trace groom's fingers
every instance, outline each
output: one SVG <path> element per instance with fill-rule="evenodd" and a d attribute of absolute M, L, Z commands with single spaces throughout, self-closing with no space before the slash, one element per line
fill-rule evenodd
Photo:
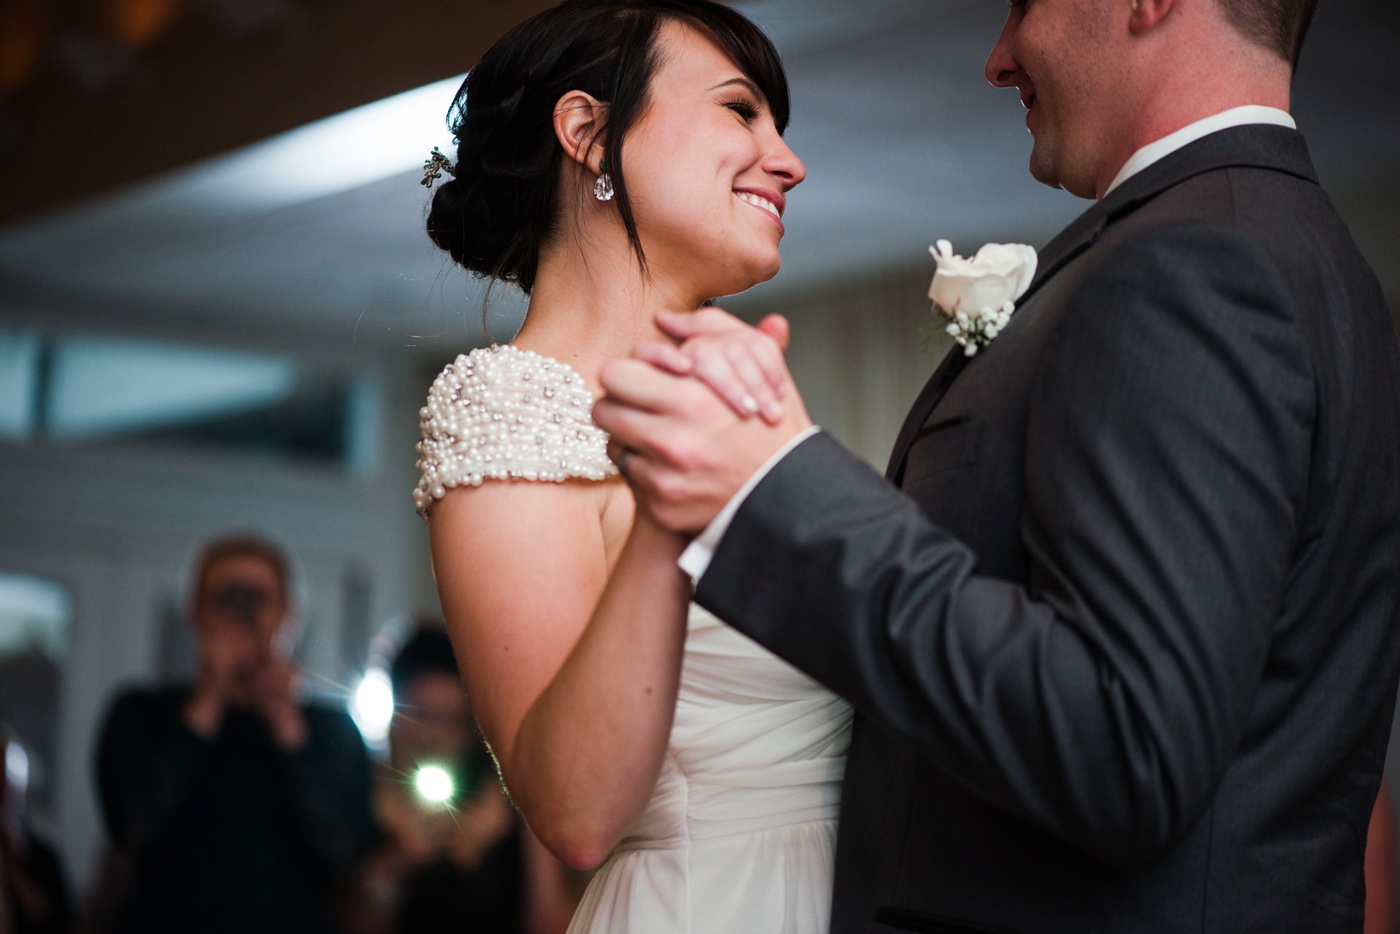
<path fill-rule="evenodd" d="M 697 389 L 707 392 L 703 386 L 696 386 L 693 380 L 667 372 L 641 360 L 630 358 L 611 360 L 601 370 L 599 379 L 607 398 L 625 406 L 650 412 L 670 412 L 679 407 L 684 396 Z"/>
<path fill-rule="evenodd" d="M 599 375 L 605 394 L 593 407 L 594 421 L 616 441 L 641 455 L 673 465 L 688 464 L 694 453 L 686 439 L 720 430 L 736 421 L 733 411 L 704 383 L 693 378 L 671 375 L 639 360 L 621 359 L 607 363 Z"/>
<path fill-rule="evenodd" d="M 593 406 L 593 420 L 614 442 L 643 456 L 654 456 L 685 419 L 682 413 L 695 408 L 695 396 L 709 397 L 714 408 L 722 406 L 706 386 L 690 378 L 672 375 L 641 361 L 628 358 L 611 361 L 601 370 L 600 379 L 605 394 Z"/>
<path fill-rule="evenodd" d="M 657 438 L 662 427 L 661 416 L 623 403 L 610 396 L 606 396 L 594 403 L 592 414 L 594 422 L 609 435 L 608 455 L 621 468 L 620 456 L 625 449 L 648 457 L 657 447 Z"/>
<path fill-rule="evenodd" d="M 720 507 L 712 505 L 705 498 L 694 495 L 695 486 L 686 471 L 686 445 L 677 440 L 685 437 L 700 438 L 701 434 L 676 423 L 675 419 L 624 404 L 614 397 L 606 396 L 595 403 L 593 414 L 594 422 L 610 434 L 607 452 L 634 493 L 639 508 L 644 508 L 663 527 L 679 532 L 696 532 L 708 524 Z M 727 412 L 702 385 L 695 384 L 714 401 L 715 406 Z"/>

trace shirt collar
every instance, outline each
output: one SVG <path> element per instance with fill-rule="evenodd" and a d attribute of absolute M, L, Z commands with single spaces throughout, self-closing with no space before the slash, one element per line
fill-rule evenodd
<path fill-rule="evenodd" d="M 1205 136 L 1232 127 L 1254 124 L 1271 124 L 1296 129 L 1296 123 L 1290 114 L 1280 109 L 1259 105 L 1246 105 L 1230 109 L 1194 122 L 1137 150 L 1122 167 L 1104 194 L 1106 196 L 1134 175 L 1168 155 Z"/>

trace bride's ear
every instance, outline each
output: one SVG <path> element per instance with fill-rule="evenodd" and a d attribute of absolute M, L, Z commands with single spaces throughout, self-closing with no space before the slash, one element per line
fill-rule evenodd
<path fill-rule="evenodd" d="M 585 92 L 574 90 L 563 95 L 554 107 L 553 124 L 557 139 L 568 157 L 594 175 L 600 175 L 603 155 L 603 132 L 606 120 L 607 106 Z"/>

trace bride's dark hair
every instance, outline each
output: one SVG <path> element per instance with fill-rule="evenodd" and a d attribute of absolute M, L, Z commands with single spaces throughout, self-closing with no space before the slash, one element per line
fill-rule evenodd
<path fill-rule="evenodd" d="M 553 129 L 553 108 L 568 91 L 581 90 L 607 105 L 602 158 L 615 190 L 615 203 L 638 261 L 646 266 L 628 195 L 621 157 L 627 133 L 646 109 L 651 81 L 657 65 L 656 43 L 662 22 L 676 20 L 704 29 L 762 91 L 780 133 L 787 127 L 790 95 L 781 62 L 769 39 L 741 13 L 709 0 L 567 0 L 524 21 L 495 43 L 470 72 L 449 110 L 448 121 L 458 143 L 455 176 L 436 189 L 427 221 L 428 235 L 460 265 L 477 274 L 518 284 L 528 295 L 533 289 L 541 248 L 556 233 L 559 166 L 564 154 Z"/>

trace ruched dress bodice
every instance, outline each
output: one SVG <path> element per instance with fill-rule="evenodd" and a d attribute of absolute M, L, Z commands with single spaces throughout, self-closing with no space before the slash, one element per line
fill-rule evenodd
<path fill-rule="evenodd" d="M 828 929 L 837 813 L 851 720 L 848 704 L 697 605 L 691 605 L 675 719 L 657 785 L 640 819 L 595 874 L 568 931 L 574 934 L 820 934 Z M 438 377 L 421 412 L 420 481 L 414 492 L 415 506 L 426 517 L 434 502 L 452 487 L 493 481 L 556 482 L 573 479 L 602 480 L 617 473 L 605 454 L 606 437 L 589 418 L 592 397 L 581 378 L 567 364 L 508 346 L 464 354 Z"/>
<path fill-rule="evenodd" d="M 594 877 L 569 933 L 630 932 L 807 934 L 827 931 L 840 785 L 849 738 L 851 711 L 845 702 L 696 605 L 692 604 L 675 720 L 656 789 L 643 815 Z"/>

